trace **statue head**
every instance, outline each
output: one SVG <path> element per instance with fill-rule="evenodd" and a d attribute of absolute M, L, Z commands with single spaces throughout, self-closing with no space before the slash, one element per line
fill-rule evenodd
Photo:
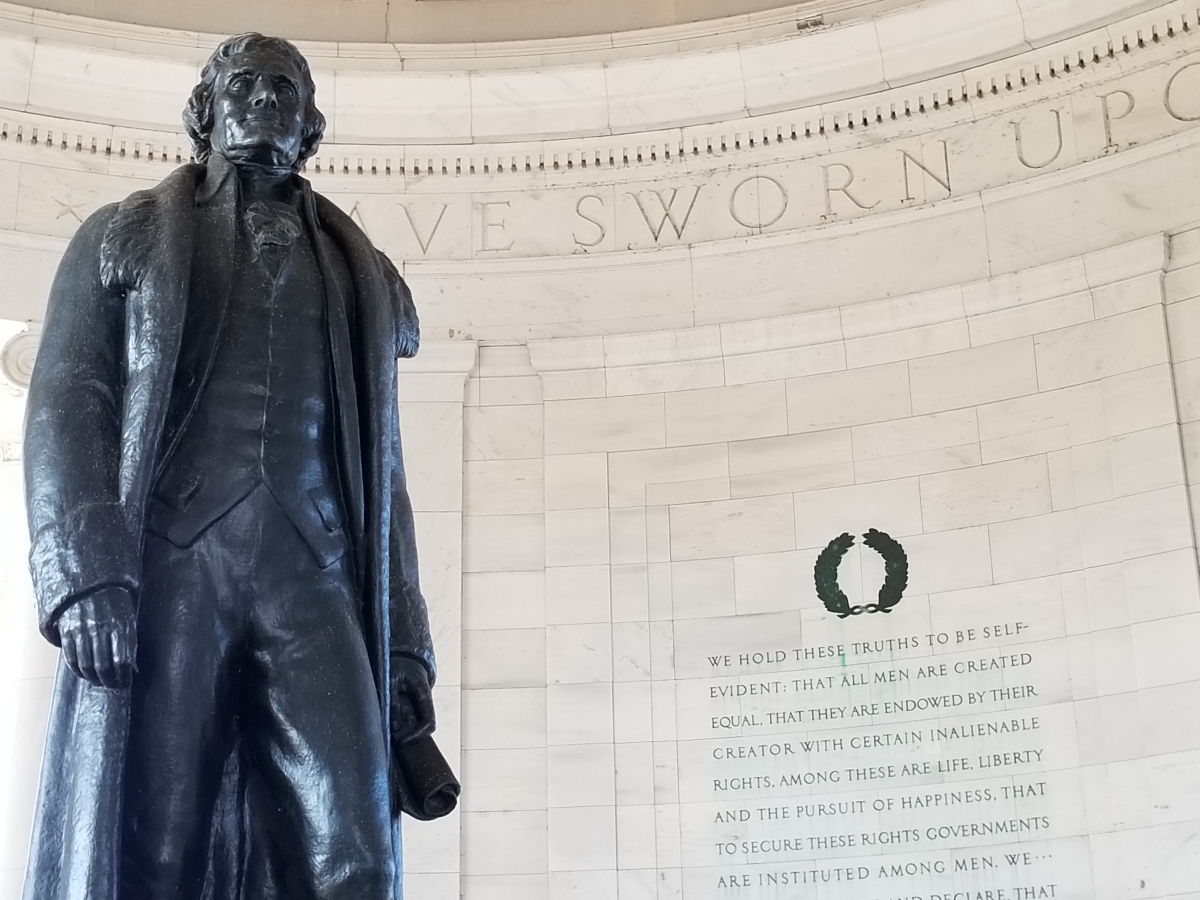
<path fill-rule="evenodd" d="M 184 110 L 183 119 L 197 160 L 205 163 L 214 151 L 232 162 L 294 172 L 316 151 L 324 132 L 325 120 L 315 104 L 315 88 L 307 62 L 296 47 L 282 39 L 251 33 L 231 37 L 220 44 L 208 60 Z"/>

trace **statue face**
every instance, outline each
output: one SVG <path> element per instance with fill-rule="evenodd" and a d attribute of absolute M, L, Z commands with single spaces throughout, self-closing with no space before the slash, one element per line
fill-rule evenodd
<path fill-rule="evenodd" d="M 299 156 L 303 135 L 305 109 L 308 97 L 301 73 L 288 58 L 268 48 L 255 48 L 231 57 L 218 79 L 213 104 L 214 123 L 211 138 L 213 151 L 235 163 L 254 164 L 277 169 L 293 169 Z"/>

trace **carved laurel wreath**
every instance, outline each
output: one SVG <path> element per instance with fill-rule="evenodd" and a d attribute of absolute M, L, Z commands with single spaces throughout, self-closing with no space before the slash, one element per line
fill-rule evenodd
<path fill-rule="evenodd" d="M 879 553 L 885 562 L 885 580 L 879 591 L 877 603 L 852 606 L 837 582 L 837 572 L 842 558 L 855 542 L 853 534 L 845 533 L 833 539 L 817 557 L 814 572 L 816 591 L 827 610 L 841 618 L 869 613 L 888 613 L 900 602 L 908 581 L 908 561 L 902 546 L 890 536 L 874 528 L 862 536 L 864 544 Z"/>

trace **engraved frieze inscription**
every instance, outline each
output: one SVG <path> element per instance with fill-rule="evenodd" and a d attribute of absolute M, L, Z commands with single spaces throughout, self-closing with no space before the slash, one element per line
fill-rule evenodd
<path fill-rule="evenodd" d="M 344 167 L 314 166 L 310 175 L 394 258 L 413 260 L 551 256 L 614 250 L 639 250 L 723 240 L 761 232 L 798 230 L 972 194 L 1103 157 L 1193 128 L 1200 118 L 1195 96 L 1200 77 L 1200 54 L 1169 63 L 1127 73 L 1065 96 L 1050 96 L 1014 110 L 1002 108 L 938 127 L 938 114 L 912 122 L 930 129 L 891 136 L 885 130 L 827 132 L 824 124 L 794 145 L 798 157 L 758 159 L 750 153 L 664 155 L 656 166 L 623 165 L 619 155 L 571 173 L 484 166 L 481 171 L 497 181 L 467 184 L 453 175 L 420 178 L 420 188 L 364 191 Z M 20 176 L 16 229 L 68 237 L 83 217 L 127 188 L 124 177 L 59 169 L 30 168 Z M 391 165 L 370 171 L 404 174 Z"/>

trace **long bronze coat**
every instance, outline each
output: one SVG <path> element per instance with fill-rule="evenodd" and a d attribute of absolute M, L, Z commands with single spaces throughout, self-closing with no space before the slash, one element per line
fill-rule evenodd
<path fill-rule="evenodd" d="M 157 186 L 93 213 L 71 241 L 55 277 L 28 400 L 25 452 L 27 506 L 32 539 L 31 560 L 41 631 L 57 645 L 56 619 L 75 597 L 104 585 L 122 585 L 138 596 L 145 507 L 164 449 L 202 389 L 235 273 L 236 182 L 227 163 L 215 157 L 209 167 L 185 164 Z M 435 670 L 426 610 L 419 590 L 411 508 L 405 484 L 398 425 L 395 358 L 416 353 L 417 325 L 410 294 L 396 270 L 346 215 L 296 178 L 326 286 L 330 352 L 337 412 L 339 463 L 362 595 L 364 628 L 386 736 L 390 718 L 389 665 L 392 653 L 408 654 Z M 122 779 L 129 718 L 129 693 L 93 687 L 60 666 L 54 692 L 25 896 L 29 900 L 132 900 L 118 897 Z M 235 762 L 229 765 L 217 805 L 206 899 L 235 900 L 245 884 L 262 884 L 247 805 L 253 802 Z M 397 869 L 395 897 L 400 898 L 399 810 L 393 807 Z M 183 347 L 184 320 L 201 322 L 198 334 L 191 324 Z M 198 206 L 223 188 L 227 196 Z"/>

